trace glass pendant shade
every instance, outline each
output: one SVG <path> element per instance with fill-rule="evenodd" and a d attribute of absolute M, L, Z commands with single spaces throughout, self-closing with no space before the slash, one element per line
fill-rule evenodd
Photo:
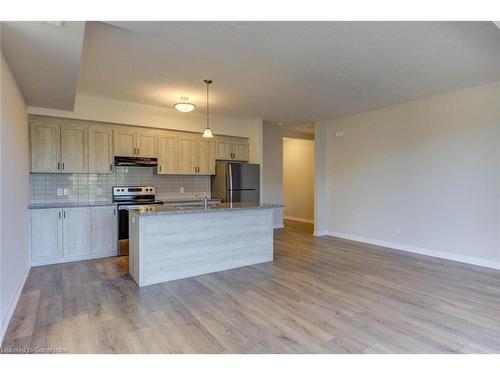
<path fill-rule="evenodd" d="M 187 97 L 181 97 L 182 103 L 178 103 L 174 104 L 174 108 L 179 111 L 184 113 L 193 111 L 196 107 L 194 104 L 187 102 L 190 99 Z"/>
<path fill-rule="evenodd" d="M 203 133 L 202 137 L 207 138 L 213 138 L 213 136 L 212 132 L 210 128 L 206 128 Z"/>

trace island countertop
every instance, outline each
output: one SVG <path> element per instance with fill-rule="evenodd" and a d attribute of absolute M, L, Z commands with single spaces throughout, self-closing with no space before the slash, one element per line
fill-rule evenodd
<path fill-rule="evenodd" d="M 220 203 L 215 205 L 211 205 L 207 208 L 200 206 L 187 206 L 155 205 L 134 206 L 127 208 L 132 214 L 134 213 L 141 216 L 146 215 L 162 215 L 204 213 L 211 213 L 225 211 L 250 210 L 261 209 L 269 209 L 277 207 L 284 207 L 280 204 L 263 203 L 245 202 L 238 202 L 234 203 Z"/>

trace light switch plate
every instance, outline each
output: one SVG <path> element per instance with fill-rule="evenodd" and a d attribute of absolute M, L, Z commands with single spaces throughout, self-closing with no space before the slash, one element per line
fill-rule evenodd
<path fill-rule="evenodd" d="M 343 131 L 339 131 L 335 133 L 335 136 L 338 137 L 344 137 L 345 133 Z"/>
<path fill-rule="evenodd" d="M 68 194 L 68 189 L 66 188 L 64 188 L 63 193 L 66 197 Z"/>
<path fill-rule="evenodd" d="M 180 187 L 180 193 L 183 194 L 184 194 L 184 187 Z"/>
<path fill-rule="evenodd" d="M 63 194 L 63 189 L 59 188 L 56 190 L 57 197 L 58 196 L 64 195 Z"/>
<path fill-rule="evenodd" d="M 97 188 L 97 195 L 102 195 L 103 190 L 101 189 L 103 188 Z"/>

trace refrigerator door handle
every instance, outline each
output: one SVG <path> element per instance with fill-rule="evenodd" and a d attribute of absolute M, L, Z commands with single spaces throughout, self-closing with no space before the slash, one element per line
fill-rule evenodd
<path fill-rule="evenodd" d="M 228 164 L 228 168 L 229 182 L 229 190 L 231 190 L 233 189 L 233 185 L 232 170 L 232 164 Z M 232 193 L 231 194 L 232 196 Z"/>

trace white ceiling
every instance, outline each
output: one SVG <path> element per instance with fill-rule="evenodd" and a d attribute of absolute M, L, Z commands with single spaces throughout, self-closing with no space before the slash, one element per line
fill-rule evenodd
<path fill-rule="evenodd" d="M 32 106 L 45 107 L 73 111 L 80 68 L 85 22 L 64 22 L 62 28 L 42 22 L 2 22 L 1 43 L 1 49 L 13 73 L 28 104 Z"/>
<path fill-rule="evenodd" d="M 288 125 L 297 124 L 311 130 L 310 121 L 339 117 L 455 90 L 500 80 L 500 30 L 491 22 L 107 22 L 86 22 L 78 92 L 116 99 L 170 107 L 183 95 L 190 96 L 200 111 L 204 111 L 205 91 L 203 79 L 212 78 L 212 109 L 215 114 L 240 117 L 258 117 Z M 63 109 L 74 99 L 66 88 L 68 102 L 61 102 L 61 86 L 70 88 L 77 61 L 78 38 L 47 44 L 55 37 L 44 33 L 30 38 L 17 46 L 12 41 L 4 53 L 30 105 Z M 7 23 L 13 31 L 17 23 Z M 71 58 L 65 55 L 71 49 Z M 4 43 L 5 29 L 1 38 Z"/>

